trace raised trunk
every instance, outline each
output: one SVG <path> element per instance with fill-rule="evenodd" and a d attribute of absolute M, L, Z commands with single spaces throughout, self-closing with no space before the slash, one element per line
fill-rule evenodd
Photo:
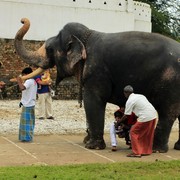
<path fill-rule="evenodd" d="M 21 21 L 21 22 L 23 25 L 19 30 L 16 35 L 14 41 L 15 49 L 17 53 L 22 59 L 25 62 L 30 65 L 35 65 L 33 66 L 44 68 L 42 69 L 47 69 L 49 66 L 49 62 L 46 56 L 45 44 L 43 44 L 43 45 L 39 50 L 35 51 L 28 51 L 24 46 L 22 41 L 24 36 L 27 32 L 28 31 L 30 26 L 30 22 L 27 18 L 23 18 Z"/>

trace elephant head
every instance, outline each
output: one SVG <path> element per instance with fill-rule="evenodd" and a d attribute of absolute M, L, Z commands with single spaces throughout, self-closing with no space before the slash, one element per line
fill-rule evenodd
<path fill-rule="evenodd" d="M 16 34 L 14 42 L 16 51 L 23 61 L 30 65 L 37 66 L 35 67 L 40 67 L 40 69 L 37 73 L 41 72 L 41 70 L 49 68 L 52 68 L 55 64 L 57 67 L 57 83 L 58 83 L 65 77 L 67 77 L 75 75 L 79 76 L 78 63 L 81 59 L 85 60 L 87 56 L 86 53 L 85 47 L 83 43 L 77 36 L 78 35 L 82 33 L 81 31 L 85 31 L 89 29 L 84 26 L 77 29 L 76 33 L 72 33 L 72 29 L 67 24 L 64 28 L 57 36 L 50 38 L 36 51 L 30 51 L 25 48 L 22 41 L 24 36 L 27 32 L 30 26 L 30 21 L 26 18 L 24 18 L 20 21 L 23 25 Z M 75 22 L 74 25 L 75 27 Z"/>

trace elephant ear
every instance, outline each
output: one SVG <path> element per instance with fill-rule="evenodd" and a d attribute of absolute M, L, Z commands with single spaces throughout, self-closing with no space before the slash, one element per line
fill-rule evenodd
<path fill-rule="evenodd" d="M 71 38 L 71 39 L 68 44 L 67 47 L 67 58 L 70 63 L 70 67 L 73 68 L 75 64 L 76 64 L 82 59 L 84 59 L 85 60 L 87 56 L 86 54 L 86 50 L 84 45 L 76 36 L 72 35 Z"/>

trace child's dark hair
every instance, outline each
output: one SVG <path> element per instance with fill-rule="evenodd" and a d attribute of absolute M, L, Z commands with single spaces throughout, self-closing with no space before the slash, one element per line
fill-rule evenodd
<path fill-rule="evenodd" d="M 123 116 L 123 112 L 122 112 L 119 110 L 117 110 L 114 114 L 115 119 L 117 117 L 121 118 Z"/>
<path fill-rule="evenodd" d="M 32 68 L 28 67 L 22 70 L 22 74 L 30 74 L 32 72 Z"/>

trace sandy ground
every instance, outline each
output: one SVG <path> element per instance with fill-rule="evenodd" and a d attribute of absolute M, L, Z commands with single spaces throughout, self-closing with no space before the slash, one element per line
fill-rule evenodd
<path fill-rule="evenodd" d="M 68 100 L 54 100 L 53 103 L 53 107 L 55 120 L 39 120 L 38 117 L 38 103 L 36 106 L 36 120 L 35 133 L 36 135 L 41 134 L 76 134 L 85 133 L 86 127 L 85 115 L 84 108 L 80 108 L 78 102 L 75 100 L 72 101 Z M 1 100 L 0 103 L 0 121 L 1 125 L 0 132 L 1 135 L 6 134 L 18 134 L 19 118 L 20 118 L 21 108 L 19 108 L 18 103 L 19 105 L 19 100 Z M 107 104 L 105 118 L 105 133 L 109 132 L 109 128 L 110 124 L 113 120 L 113 115 L 114 111 L 118 109 L 118 106 L 111 104 Z M 174 125 L 173 129 L 177 130 L 178 128 L 178 121 L 176 121 Z"/>

